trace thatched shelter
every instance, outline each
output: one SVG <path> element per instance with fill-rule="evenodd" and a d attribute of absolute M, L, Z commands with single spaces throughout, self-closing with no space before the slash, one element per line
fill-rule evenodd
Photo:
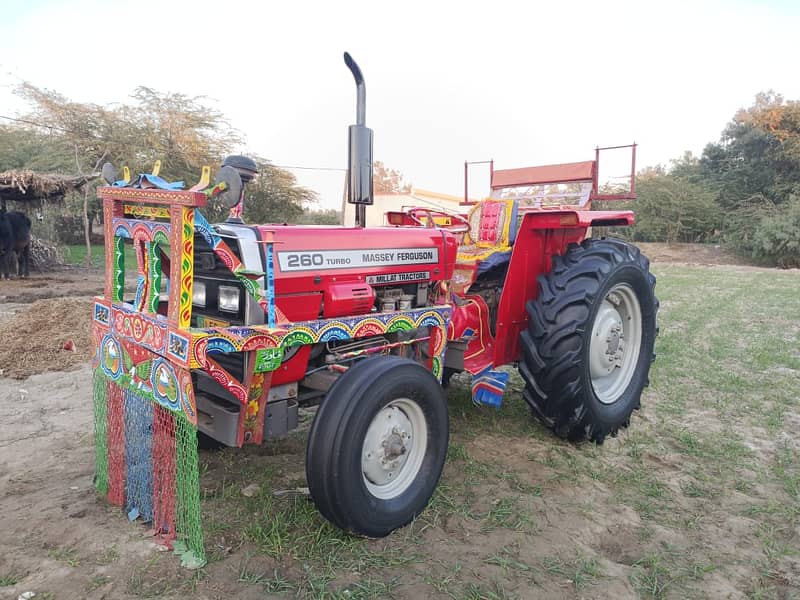
<path fill-rule="evenodd" d="M 66 194 L 72 191 L 83 191 L 88 182 L 99 177 L 99 173 L 86 176 L 69 176 L 58 174 L 43 174 L 28 170 L 10 170 L 0 173 L 0 205 L 4 211 L 8 201 L 23 204 L 25 208 L 19 207 L 27 213 L 26 208 L 40 207 L 46 203 L 62 202 Z M 30 255 L 33 260 L 33 265 L 39 272 L 64 263 L 62 252 L 56 243 L 46 241 L 32 236 L 30 251 Z M 42 220 L 41 212 L 37 210 L 38 220 Z"/>
<path fill-rule="evenodd" d="M 0 199 L 4 206 L 6 201 L 40 204 L 42 202 L 62 200 L 68 192 L 82 188 L 89 181 L 99 176 L 94 174 L 87 177 L 81 176 L 68 176 L 57 174 L 43 174 L 28 170 L 11 170 L 0 173 Z"/>

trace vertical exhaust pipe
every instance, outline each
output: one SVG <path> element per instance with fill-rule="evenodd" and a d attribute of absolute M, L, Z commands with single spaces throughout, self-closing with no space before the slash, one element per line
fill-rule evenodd
<path fill-rule="evenodd" d="M 366 224 L 366 205 L 373 205 L 373 179 L 372 175 L 373 155 L 373 131 L 365 126 L 366 104 L 366 90 L 363 76 L 359 67 L 348 52 L 344 52 L 344 62 L 353 75 L 356 85 L 357 96 L 356 113 L 356 124 L 349 126 L 348 151 L 347 202 L 355 205 L 355 225 L 363 228 Z"/>

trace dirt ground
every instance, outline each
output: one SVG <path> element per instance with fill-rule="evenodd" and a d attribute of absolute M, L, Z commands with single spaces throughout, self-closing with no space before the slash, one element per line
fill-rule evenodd
<path fill-rule="evenodd" d="M 288 439 L 272 448 L 250 448 L 241 454 L 203 454 L 204 511 L 211 513 L 206 540 L 212 559 L 201 574 L 181 569 L 176 558 L 161 551 L 141 524 L 128 522 L 121 512 L 96 497 L 92 482 L 94 463 L 90 370 L 87 363 L 89 299 L 103 288 L 101 272 L 69 270 L 0 284 L 0 335 L 5 347 L 22 348 L 28 339 L 37 352 L 0 350 L 0 462 L 0 598 L 14 598 L 31 590 L 37 599 L 110 598 L 259 598 L 302 594 L 309 597 L 487 598 L 698 597 L 799 597 L 800 574 L 796 557 L 799 528 L 787 537 L 754 528 L 744 493 L 780 500 L 777 492 L 758 480 L 758 495 L 744 484 L 721 494 L 684 493 L 670 509 L 667 500 L 686 490 L 683 467 L 687 456 L 671 446 L 656 453 L 645 443 L 656 432 L 661 391 L 651 388 L 630 431 L 575 456 L 570 445 L 557 441 L 538 426 L 525 424 L 519 435 L 506 436 L 510 421 L 492 417 L 478 436 L 465 433 L 476 420 L 468 403 L 455 402 L 450 411 L 461 429 L 453 437 L 447 472 L 434 502 L 420 521 L 384 541 L 358 542 L 364 559 L 326 582 L 345 593 L 316 592 L 303 554 L 284 539 L 286 559 L 258 552 L 274 542 L 229 533 L 244 516 L 225 511 L 226 527 L 216 527 L 231 462 L 253 471 L 270 469 L 275 483 L 292 488 L 303 484 L 302 436 Z M 643 244 L 655 264 L 735 264 L 733 257 L 719 248 Z M 675 519 L 698 517 L 696 534 L 649 520 L 637 500 L 605 503 L 624 494 L 635 484 L 651 505 L 675 514 Z M 778 543 L 794 544 L 795 553 L 780 554 L 766 571 L 764 587 L 757 585 L 765 535 Z M 715 435 L 721 425 L 698 405 L 690 414 L 696 429 Z M 321 531 L 322 521 L 300 498 L 291 510 L 312 514 L 315 525 L 304 545 Z M 644 469 L 618 480 L 644 447 Z M 395 557 L 381 564 L 377 582 L 369 553 L 387 557 Z M 731 519 L 721 517 L 719 508 L 729 500 L 737 509 Z M 725 568 L 708 568 L 703 558 L 706 548 L 709 563 L 718 559 Z M 68 338 L 78 345 L 77 353 L 62 348 Z M 69 317 L 57 319 L 58 310 L 69 310 Z M 602 466 L 586 466 L 603 455 Z M 675 582 L 701 582 L 684 588 Z M 392 544 L 406 556 L 394 556 Z M 790 427 L 800 425 L 794 412 Z M 705 447 L 687 442 L 689 450 Z M 57 299 L 77 299 L 77 305 Z M 796 374 L 781 374 L 796 382 Z"/>
<path fill-rule="evenodd" d="M 638 243 L 636 244 L 654 263 L 662 263 L 696 265 L 726 265 L 749 266 L 756 264 L 741 257 L 719 245 L 707 244 L 676 243 L 672 244 L 656 243 Z"/>

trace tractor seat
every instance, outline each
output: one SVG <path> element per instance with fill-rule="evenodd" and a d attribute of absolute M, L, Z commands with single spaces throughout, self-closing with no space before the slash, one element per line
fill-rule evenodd
<path fill-rule="evenodd" d="M 477 275 L 510 260 L 511 249 L 516 233 L 517 206 L 514 200 L 484 200 L 473 207 L 468 216 L 470 228 L 465 234 L 462 243 L 459 247 L 457 257 L 457 264 L 473 268 L 477 263 Z"/>

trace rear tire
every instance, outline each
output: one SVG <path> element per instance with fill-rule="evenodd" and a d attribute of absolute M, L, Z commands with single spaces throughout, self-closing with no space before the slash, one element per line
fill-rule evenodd
<path fill-rule="evenodd" d="M 657 329 L 656 320 L 658 302 L 654 294 L 655 278 L 649 271 L 649 261 L 636 247 L 616 239 L 587 239 L 579 245 L 571 244 L 564 255 L 553 257 L 551 273 L 539 276 L 540 294 L 527 304 L 529 328 L 520 335 L 523 354 L 519 367 L 526 386 L 523 395 L 535 415 L 560 437 L 577 441 L 585 438 L 598 443 L 628 424 L 633 410 L 639 408 L 641 392 L 647 383 Z"/>
<path fill-rule="evenodd" d="M 412 360 L 393 356 L 378 356 L 361 361 L 350 368 L 332 386 L 317 412 L 310 432 L 306 458 L 306 474 L 311 496 L 321 513 L 336 526 L 355 534 L 370 537 L 382 537 L 412 521 L 427 506 L 441 475 L 447 451 L 449 427 L 446 398 L 438 381 L 428 370 Z"/>

